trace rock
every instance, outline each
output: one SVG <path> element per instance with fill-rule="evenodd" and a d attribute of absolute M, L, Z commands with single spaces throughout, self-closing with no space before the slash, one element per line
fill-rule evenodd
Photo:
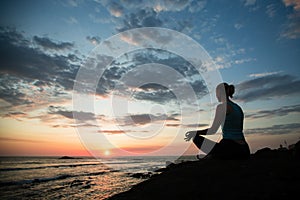
<path fill-rule="evenodd" d="M 137 178 L 146 179 L 151 177 L 152 175 L 152 173 L 151 172 L 148 172 L 144 173 L 137 173 L 129 174 L 130 177 Z"/>
<path fill-rule="evenodd" d="M 154 171 L 155 172 L 163 172 L 168 170 L 168 168 L 160 168 Z"/>
<path fill-rule="evenodd" d="M 294 151 L 294 155 L 293 155 L 296 160 L 300 160 L 300 141 L 298 141 L 295 145 Z"/>
<path fill-rule="evenodd" d="M 174 167 L 176 164 L 170 161 L 166 161 L 166 168 L 169 168 L 167 169 Z"/>
<path fill-rule="evenodd" d="M 71 182 L 70 187 L 78 186 L 83 185 L 83 182 L 85 181 L 79 180 L 75 180 Z"/>
<path fill-rule="evenodd" d="M 268 147 L 265 147 L 265 148 L 257 150 L 254 154 L 255 157 L 263 157 L 270 156 L 272 154 L 272 150 Z"/>
<path fill-rule="evenodd" d="M 291 155 L 294 154 L 294 158 L 299 158 L 299 151 L 300 141 L 292 151 L 285 149 L 277 149 L 273 150 L 269 148 L 262 149 L 251 155 L 251 158 L 246 160 L 228 160 L 206 159 L 181 163 L 172 165 L 169 169 L 142 182 L 134 186 L 128 191 L 114 195 L 108 200 L 125 200 L 129 199 L 134 200 L 170 199 L 174 200 L 181 199 L 241 199 L 245 200 L 260 199 L 292 199 L 299 193 L 300 183 L 300 174 L 299 172 L 300 164 L 299 160 L 293 159 Z M 139 178 L 143 173 L 133 175 Z"/>
<path fill-rule="evenodd" d="M 68 156 L 63 156 L 58 159 L 76 159 L 76 158 Z"/>

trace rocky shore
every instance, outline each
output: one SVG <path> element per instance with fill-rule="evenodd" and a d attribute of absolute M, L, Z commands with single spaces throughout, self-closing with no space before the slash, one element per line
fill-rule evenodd
<path fill-rule="evenodd" d="M 300 141 L 289 149 L 285 148 L 281 148 L 273 150 L 268 148 L 262 149 L 251 155 L 251 158 L 247 160 L 221 160 L 205 159 L 197 161 L 192 161 L 169 165 L 166 169 L 161 169 L 162 173 L 151 177 L 143 182 L 134 186 L 128 191 L 113 196 L 108 200 L 121 200 L 125 199 L 136 200 L 141 199 L 145 200 L 169 199 L 173 200 L 176 199 L 192 200 L 201 199 L 285 199 L 293 199 L 299 197 L 300 179 L 300 156 L 299 149 Z"/>

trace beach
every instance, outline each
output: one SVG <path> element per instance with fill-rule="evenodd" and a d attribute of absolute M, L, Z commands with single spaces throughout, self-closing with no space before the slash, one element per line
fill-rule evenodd
<path fill-rule="evenodd" d="M 64 160 L 57 157 L 1 157 L 0 162 L 0 198 L 3 199 L 105 199 L 115 194 L 128 190 L 134 185 L 141 182 L 151 174 L 155 173 L 154 171 L 165 166 L 166 157 L 132 157 L 112 158 L 103 160 L 87 157 L 72 158 L 63 156 Z"/>

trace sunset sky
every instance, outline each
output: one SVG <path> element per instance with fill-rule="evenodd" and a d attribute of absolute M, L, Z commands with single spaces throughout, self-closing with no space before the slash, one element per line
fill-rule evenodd
<path fill-rule="evenodd" d="M 120 33 L 136 28 L 151 27 L 163 28 L 184 34 L 200 44 L 211 57 L 222 80 L 236 86 L 234 100 L 244 109 L 245 117 L 244 132 L 252 152 L 263 147 L 277 148 L 281 144 L 285 146 L 297 142 L 300 137 L 300 0 L 214 0 L 210 1 L 206 0 L 157 0 L 153 1 L 139 0 L 122 0 L 118 1 L 100 0 L 36 1 L 1 0 L 0 6 L 0 155 L 89 155 L 106 156 L 141 155 L 178 155 L 186 151 L 193 154 L 198 152 L 193 145 L 184 141 L 184 131 L 207 128 L 211 122 L 211 117 L 214 113 L 215 103 L 211 101 L 215 94 L 208 90 L 208 83 L 203 75 L 193 68 L 192 64 L 174 53 L 156 49 L 142 49 L 117 56 L 109 66 L 105 66 L 105 72 L 98 82 L 94 94 L 89 94 L 96 100 L 92 106 L 94 110 L 74 110 L 72 98 L 74 94 L 73 87 L 80 68 L 85 65 L 93 52 L 100 50 L 102 44 L 107 44 L 111 37 L 119 34 L 120 40 L 131 45 L 139 45 L 138 37 L 129 39 Z M 154 77 L 163 77 L 167 83 L 174 83 L 175 88 L 189 83 L 198 101 L 191 102 L 189 97 L 177 100 L 179 95 L 186 95 L 183 91 L 177 93 L 171 90 L 171 85 L 160 85 Z M 184 46 L 185 42 L 151 34 L 164 45 L 170 43 Z M 153 82 L 136 86 L 129 77 L 137 77 L 136 81 L 154 80 Z M 221 138 L 217 135 L 209 137 L 217 141 Z M 80 120 L 73 120 L 76 115 L 81 116 Z M 117 48 L 111 43 L 110 49 Z M 177 71 L 178 78 L 172 71 Z"/>

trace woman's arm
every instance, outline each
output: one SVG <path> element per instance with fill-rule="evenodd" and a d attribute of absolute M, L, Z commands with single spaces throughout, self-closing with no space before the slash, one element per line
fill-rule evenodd
<path fill-rule="evenodd" d="M 203 130 L 189 131 L 185 134 L 185 139 L 184 137 L 185 141 L 188 141 L 195 137 L 197 135 L 206 135 L 206 134 L 208 130 L 209 129 L 205 129 Z"/>
<path fill-rule="evenodd" d="M 201 135 L 206 135 L 208 130 L 209 129 L 206 129 L 202 130 L 188 131 L 187 133 Z"/>
<path fill-rule="evenodd" d="M 226 105 L 224 104 L 219 104 L 216 109 L 215 116 L 214 120 L 211 126 L 207 131 L 207 135 L 215 134 L 218 130 L 219 128 L 224 122 L 226 115 Z"/>
<path fill-rule="evenodd" d="M 188 131 L 185 135 L 185 141 L 189 141 L 190 139 L 195 137 L 197 135 L 208 135 L 215 134 L 218 130 L 222 123 L 224 122 L 226 114 L 226 106 L 225 108 L 224 104 L 219 104 L 216 109 L 215 117 L 211 127 L 207 129 L 202 130 Z"/>

